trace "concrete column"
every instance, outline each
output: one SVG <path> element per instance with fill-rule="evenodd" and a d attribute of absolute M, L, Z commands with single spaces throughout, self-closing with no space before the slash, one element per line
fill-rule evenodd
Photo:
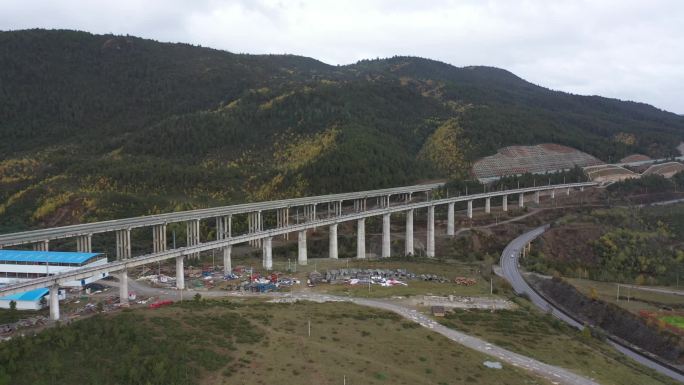
<path fill-rule="evenodd" d="M 357 258 L 361 259 L 366 258 L 365 230 L 365 218 L 360 218 L 362 219 L 357 220 Z"/>
<path fill-rule="evenodd" d="M 231 257 L 232 249 L 232 245 L 229 245 L 222 248 L 223 257 L 224 273 L 224 274 L 228 274 L 232 272 L 232 262 Z"/>
<path fill-rule="evenodd" d="M 119 274 L 120 286 L 119 285 L 120 304 L 123 306 L 128 306 L 129 304 L 128 297 L 129 293 L 128 288 L 128 278 L 127 269 L 123 269 Z"/>
<path fill-rule="evenodd" d="M 232 215 L 227 216 L 219 217 L 216 218 L 216 239 L 219 240 L 226 239 L 231 237 L 232 225 Z"/>
<path fill-rule="evenodd" d="M 584 190 L 584 186 L 581 186 L 580 188 L 580 192 L 583 192 Z"/>
<path fill-rule="evenodd" d="M 200 244 L 200 224 L 199 219 L 193 219 L 195 220 L 190 220 L 186 222 L 186 230 L 187 246 L 194 246 Z M 198 258 L 200 253 L 193 253 L 188 255 L 193 258 Z"/>
<path fill-rule="evenodd" d="M 78 252 L 89 253 L 93 252 L 92 251 L 92 234 L 85 234 L 87 235 L 82 235 L 77 237 L 76 239 L 77 249 Z"/>
<path fill-rule="evenodd" d="M 570 194 L 570 188 L 568 187 L 566 191 L 566 195 L 569 196 Z"/>
<path fill-rule="evenodd" d="M 383 214 L 383 226 L 382 241 L 382 245 L 381 258 L 389 258 L 391 253 L 390 248 L 390 213 L 385 213 L 387 214 Z"/>
<path fill-rule="evenodd" d="M 257 224 L 256 231 L 258 232 L 263 230 L 263 218 L 262 213 L 263 212 L 259 211 L 257 213 Z M 263 240 L 261 239 L 260 239 L 255 242 L 257 242 L 257 246 L 258 248 L 261 244 L 262 245 Z"/>
<path fill-rule="evenodd" d="M 434 220 L 434 216 L 435 206 L 428 206 L 427 230 L 427 243 L 426 252 L 428 257 L 435 257 L 435 235 Z"/>
<path fill-rule="evenodd" d="M 467 216 L 472 219 L 473 215 L 473 201 L 471 200 L 469 200 L 467 204 Z"/>
<path fill-rule="evenodd" d="M 184 256 L 180 256 L 176 257 L 176 285 L 177 289 L 182 290 L 186 289 L 185 288 L 184 279 Z"/>
<path fill-rule="evenodd" d="M 49 287 L 49 297 L 50 319 L 56 321 L 60 319 L 59 300 L 58 295 L 59 287 L 58 285 L 54 285 Z"/>
<path fill-rule="evenodd" d="M 521 193 L 520 192 L 519 197 L 518 203 L 520 208 L 524 207 L 524 195 L 525 194 Z"/>
<path fill-rule="evenodd" d="M 551 192 L 551 199 L 555 199 L 555 189 L 552 189 Z"/>
<path fill-rule="evenodd" d="M 38 251 L 48 251 L 49 249 L 49 240 L 43 240 L 45 241 L 40 241 L 33 244 L 33 250 Z"/>
<path fill-rule="evenodd" d="M 131 255 L 130 229 L 124 229 L 122 230 L 116 230 L 116 254 L 117 260 L 130 259 Z"/>
<path fill-rule="evenodd" d="M 413 228 L 414 220 L 413 222 L 414 213 L 414 209 L 411 209 L 406 212 L 406 218 L 405 251 L 405 256 L 414 255 L 414 237 Z"/>
<path fill-rule="evenodd" d="M 166 224 L 153 225 L 153 252 L 156 253 L 162 252 L 166 250 L 167 241 L 166 234 Z"/>
<path fill-rule="evenodd" d="M 454 216 L 455 218 L 454 210 L 455 202 L 454 204 L 453 202 L 448 204 L 447 227 L 447 235 L 452 236 L 455 234 L 455 221 Z"/>
<path fill-rule="evenodd" d="M 502 210 L 507 213 L 508 209 L 507 195 L 504 195 L 502 199 Z"/>
<path fill-rule="evenodd" d="M 303 230 L 298 232 L 298 263 L 301 265 L 307 265 L 307 249 L 306 230 Z"/>
<path fill-rule="evenodd" d="M 337 229 L 338 225 L 336 224 L 332 224 L 329 228 L 329 258 L 334 259 L 338 259 L 338 248 Z"/>
<path fill-rule="evenodd" d="M 537 203 L 537 206 L 540 202 L 540 192 L 538 191 L 536 191 L 534 195 L 534 201 L 536 205 Z"/>
<path fill-rule="evenodd" d="M 262 243 L 263 247 L 263 267 L 267 270 L 272 270 L 273 266 L 272 255 L 272 237 L 268 237 L 264 238 Z"/>
<path fill-rule="evenodd" d="M 283 221 L 284 219 L 283 227 L 285 227 L 289 226 L 289 207 L 287 207 L 283 209 L 283 217 L 284 215 Z M 289 240 L 289 233 L 287 233 L 283 235 L 283 237 L 284 239 Z"/>
<path fill-rule="evenodd" d="M 491 212 L 491 198 L 489 197 L 488 196 L 485 200 L 485 213 L 488 214 Z"/>

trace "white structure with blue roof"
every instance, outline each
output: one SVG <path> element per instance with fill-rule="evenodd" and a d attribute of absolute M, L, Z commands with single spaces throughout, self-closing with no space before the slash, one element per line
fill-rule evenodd
<path fill-rule="evenodd" d="M 33 279 L 57 275 L 73 270 L 85 267 L 92 267 L 107 264 L 107 258 L 100 253 L 34 251 L 12 250 L 0 250 L 0 285 L 12 284 Z M 107 275 L 103 273 L 94 276 L 62 283 L 61 286 L 74 287 L 79 287 L 103 278 Z"/>
<path fill-rule="evenodd" d="M 0 308 L 4 308 L 8 309 L 11 308 L 11 302 L 15 302 L 17 310 L 40 310 L 43 306 L 42 299 L 49 294 L 49 289 L 45 288 L 37 289 L 21 293 L 18 293 L 3 297 L 0 297 Z M 47 299 L 44 303 L 47 304 Z"/>

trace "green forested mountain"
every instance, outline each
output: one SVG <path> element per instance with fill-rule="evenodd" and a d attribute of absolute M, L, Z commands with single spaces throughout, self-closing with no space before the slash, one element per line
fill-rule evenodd
<path fill-rule="evenodd" d="M 242 201 L 398 185 L 433 178 L 466 178 L 470 161 L 506 145 L 554 142 L 573 146 L 606 160 L 637 152 L 654 156 L 671 155 L 684 135 L 684 118 L 643 104 L 603 98 L 571 95 L 535 86 L 506 71 L 487 67 L 458 67 L 412 56 L 367 61 L 345 66 L 331 66 L 309 58 L 286 55 L 243 55 L 183 44 L 168 44 L 127 36 L 97 35 L 72 31 L 26 30 L 0 33 L 0 231 L 102 219 Z"/>

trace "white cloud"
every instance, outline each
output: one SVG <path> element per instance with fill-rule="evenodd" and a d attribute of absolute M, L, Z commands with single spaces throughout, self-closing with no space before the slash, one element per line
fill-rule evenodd
<path fill-rule="evenodd" d="M 243 53 L 291 53 L 313 57 L 331 64 L 348 64 L 360 59 L 401 55 L 415 55 L 444 61 L 457 66 L 472 65 L 490 65 L 507 69 L 536 84 L 575 93 L 600 95 L 650 103 L 667 110 L 684 113 L 684 99 L 680 96 L 684 90 L 684 3 L 677 0 L 615 0 L 593 1 L 586 0 L 456 1 L 361 0 L 357 1 L 307 0 L 298 1 L 254 0 L 221 1 L 217 0 L 120 0 L 116 2 L 101 2 L 89 0 L 63 0 L 58 2 L 31 0 L 0 0 L 0 29 L 47 28 L 79 29 L 97 33 L 128 34 L 165 41 L 180 41 Z"/>

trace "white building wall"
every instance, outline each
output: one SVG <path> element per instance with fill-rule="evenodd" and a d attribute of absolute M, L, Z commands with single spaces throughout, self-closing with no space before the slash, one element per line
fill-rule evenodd
<path fill-rule="evenodd" d="M 41 310 L 40 300 L 39 299 L 35 301 L 15 301 L 17 310 Z M 5 300 L 0 300 L 0 308 L 9 309 L 11 301 Z"/>
<path fill-rule="evenodd" d="M 81 266 L 64 266 L 17 264 L 0 264 L 0 285 L 21 282 L 29 280 L 34 278 L 27 278 L 5 277 L 5 273 L 26 273 L 49 274 L 58 274 L 61 272 L 68 271 L 85 267 L 96 266 L 107 264 L 107 258 L 102 258 L 91 263 Z M 91 277 L 83 280 L 83 282 L 79 281 L 70 281 L 60 286 L 77 287 L 102 279 L 108 275 L 105 274 Z"/>

